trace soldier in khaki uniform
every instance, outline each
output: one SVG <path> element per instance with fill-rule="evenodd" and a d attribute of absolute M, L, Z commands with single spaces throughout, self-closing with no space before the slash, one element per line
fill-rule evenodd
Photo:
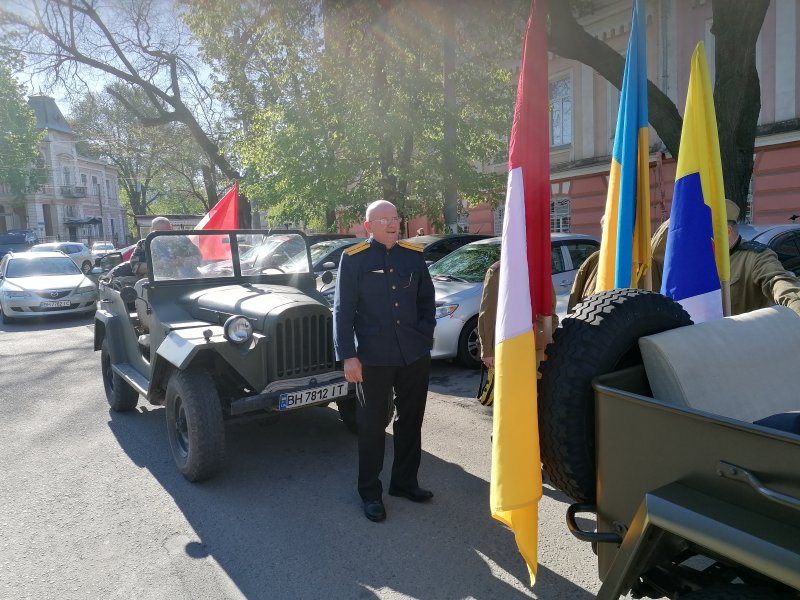
<path fill-rule="evenodd" d="M 488 270 L 485 276 L 483 289 L 478 318 L 478 332 L 481 348 L 481 360 L 487 368 L 494 368 L 495 346 L 495 328 L 499 290 L 500 261 L 496 261 Z M 543 333 L 542 315 L 537 315 L 535 336 L 536 344 L 537 364 L 543 360 L 544 355 L 545 341 Z M 554 313 L 552 318 L 553 330 L 558 326 L 558 318 Z M 552 306 L 555 313 L 556 297 L 554 289 L 552 297 L 553 302 Z"/>
<path fill-rule="evenodd" d="M 571 313 L 574 307 L 585 298 L 595 293 L 596 288 L 599 263 L 600 251 L 598 250 L 587 257 L 580 267 L 576 275 L 567 304 L 567 312 Z"/>
<path fill-rule="evenodd" d="M 742 240 L 739 234 L 737 222 L 740 212 L 739 207 L 732 201 L 726 200 L 730 254 L 730 275 L 731 314 L 736 315 L 777 304 L 785 305 L 800 314 L 800 280 L 782 266 L 776 254 L 765 245 L 758 242 Z M 669 219 L 659 229 L 653 237 L 653 289 L 660 290 Z"/>
<path fill-rule="evenodd" d="M 730 260 L 731 314 L 735 315 L 778 304 L 787 306 L 800 315 L 800 280 L 784 268 L 775 253 L 765 245 L 758 242 L 742 240 L 738 232 L 737 220 L 739 215 L 739 207 L 731 201 L 726 200 L 730 251 Z"/>

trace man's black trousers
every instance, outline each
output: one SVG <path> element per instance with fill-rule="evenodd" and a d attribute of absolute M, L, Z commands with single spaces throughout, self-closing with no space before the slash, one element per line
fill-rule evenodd
<path fill-rule="evenodd" d="M 391 396 L 394 391 L 397 415 L 393 425 L 394 445 L 394 459 L 390 487 L 406 490 L 412 490 L 418 487 L 417 474 L 421 457 L 421 430 L 426 404 L 431 358 L 426 356 L 406 366 L 391 367 L 363 365 L 362 370 L 363 382 L 357 385 L 358 400 L 357 411 L 359 459 L 358 489 L 363 501 L 381 499 L 382 491 L 380 476 L 384 461 L 386 424 Z"/>

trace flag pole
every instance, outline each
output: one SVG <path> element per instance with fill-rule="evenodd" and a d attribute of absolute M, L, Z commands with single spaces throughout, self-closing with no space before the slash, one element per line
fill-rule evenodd
<path fill-rule="evenodd" d="M 721 282 L 722 301 L 723 307 L 723 316 L 731 316 L 731 304 L 730 285 L 730 281 Z"/>

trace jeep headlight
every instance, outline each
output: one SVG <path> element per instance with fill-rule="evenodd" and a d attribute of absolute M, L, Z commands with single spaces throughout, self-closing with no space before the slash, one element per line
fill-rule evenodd
<path fill-rule="evenodd" d="M 237 345 L 246 344 L 250 342 L 253 336 L 253 326 L 247 318 L 243 316 L 234 315 L 227 319 L 224 325 L 224 337 L 230 342 Z"/>
<path fill-rule="evenodd" d="M 449 304 L 445 305 L 437 306 L 435 310 L 435 318 L 438 319 L 446 317 L 451 315 L 455 312 L 458 307 L 458 304 Z"/>

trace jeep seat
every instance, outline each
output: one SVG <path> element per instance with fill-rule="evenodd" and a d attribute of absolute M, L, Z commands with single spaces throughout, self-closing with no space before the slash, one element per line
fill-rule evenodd
<path fill-rule="evenodd" d="M 747 422 L 754 422 L 783 413 L 800 412 L 800 400 L 797 393 L 796 377 L 800 370 L 800 353 L 797 348 L 800 337 L 800 317 L 790 309 L 782 306 L 773 306 L 748 313 L 680 328 L 640 338 L 639 345 L 650 387 L 656 399 Z"/>

